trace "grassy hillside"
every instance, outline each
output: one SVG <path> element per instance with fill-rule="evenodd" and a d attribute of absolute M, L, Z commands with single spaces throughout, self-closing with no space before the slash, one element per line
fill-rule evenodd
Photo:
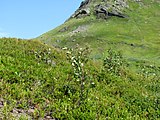
<path fill-rule="evenodd" d="M 158 64 L 160 64 L 160 49 L 159 45 L 160 37 L 160 19 L 159 21 L 160 14 L 159 12 L 160 8 L 160 4 L 158 0 L 143 0 L 142 2 L 138 2 L 128 1 L 129 7 L 124 13 L 130 17 L 124 18 L 112 17 L 105 20 L 101 19 L 96 19 L 95 14 L 88 17 L 77 19 L 73 18 L 66 22 L 62 25 L 38 37 L 38 39 L 48 44 L 55 46 L 61 47 L 68 46 L 66 47 L 76 46 L 78 43 L 80 46 L 89 45 L 93 50 L 93 58 L 99 58 L 103 57 L 103 55 L 107 53 L 107 49 L 112 48 L 117 50 L 121 50 L 126 58 L 133 61 L 137 61 L 145 59 L 146 60 L 153 61 Z"/>
<path fill-rule="evenodd" d="M 159 16 L 160 4 L 159 0 L 144 0 L 141 2 L 136 2 L 132 0 L 128 0 L 129 7 L 122 12 L 129 17 L 124 18 L 114 17 L 113 16 L 106 19 L 98 19 L 94 14 L 81 18 L 71 18 L 62 25 L 32 40 L 23 40 L 15 38 L 0 38 L 0 120 L 33 120 L 59 120 L 63 119 L 72 120 L 76 119 L 79 120 L 107 120 L 119 120 L 123 119 L 128 120 L 156 120 L 160 119 L 160 39 Z M 93 7 L 101 1 L 99 0 L 92 0 L 90 7 L 92 11 Z"/>
<path fill-rule="evenodd" d="M 18 39 L 4 38 L 0 40 L 0 116 L 1 120 L 8 120 L 17 119 L 21 120 L 30 119 L 93 119 L 126 119 L 130 120 L 141 119 L 156 119 L 160 118 L 160 89 L 159 76 L 160 67 L 139 63 L 139 72 L 136 73 L 130 69 L 131 64 L 124 62 L 127 60 L 120 53 L 110 49 L 104 61 L 95 61 L 94 61 L 89 58 L 89 48 L 84 48 L 68 49 L 64 48 L 63 50 L 57 49 L 37 41 L 25 41 Z"/>

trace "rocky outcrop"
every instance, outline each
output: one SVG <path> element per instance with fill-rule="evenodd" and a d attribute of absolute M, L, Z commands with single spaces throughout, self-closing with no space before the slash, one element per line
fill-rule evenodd
<path fill-rule="evenodd" d="M 81 18 L 87 16 L 91 15 L 90 14 L 90 9 L 89 8 L 85 8 L 83 9 L 77 10 L 79 11 L 75 13 L 72 17 L 73 18 Z"/>
<path fill-rule="evenodd" d="M 123 18 L 127 17 L 127 15 L 125 15 L 123 11 L 124 9 L 129 7 L 127 3 L 127 0 L 113 0 L 115 1 L 111 0 L 87 0 L 83 1 L 80 5 L 80 6 L 76 12 L 70 17 L 73 18 L 81 18 L 87 16 L 94 15 L 98 18 L 102 18 L 105 19 L 109 17 L 114 16 L 118 17 Z"/>
<path fill-rule="evenodd" d="M 95 9 L 95 16 L 96 14 L 97 18 L 101 18 L 106 19 L 109 17 L 114 16 L 122 18 L 128 17 L 125 15 L 121 13 L 123 12 L 119 11 L 116 11 L 115 9 L 111 11 L 109 11 L 110 7 L 106 7 L 109 5 L 104 6 L 106 5 L 97 5 Z"/>
<path fill-rule="evenodd" d="M 92 0 L 84 0 L 86 1 L 82 1 L 79 8 L 83 8 L 87 6 L 91 1 Z"/>
<path fill-rule="evenodd" d="M 78 9 L 71 17 L 72 18 L 80 18 L 90 15 L 90 7 L 88 5 L 90 4 L 91 0 L 84 0 L 86 1 L 82 1 L 79 8 Z"/>

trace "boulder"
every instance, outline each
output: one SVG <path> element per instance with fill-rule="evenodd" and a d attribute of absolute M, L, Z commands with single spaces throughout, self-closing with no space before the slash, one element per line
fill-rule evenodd
<path fill-rule="evenodd" d="M 74 18 L 79 18 L 87 16 L 91 15 L 90 14 L 90 10 L 86 8 L 87 9 L 82 9 L 78 11 L 78 12 L 73 15 Z"/>
<path fill-rule="evenodd" d="M 95 13 L 97 17 L 98 18 L 102 18 L 106 19 L 108 16 L 108 11 L 106 6 L 102 5 L 100 5 L 100 4 L 96 6 L 95 9 Z"/>
<path fill-rule="evenodd" d="M 79 8 L 77 8 L 79 9 L 75 11 L 75 13 L 68 19 L 73 18 L 81 18 L 87 16 L 91 15 L 90 14 L 90 7 L 88 6 L 91 0 L 86 0 L 82 1 Z"/>

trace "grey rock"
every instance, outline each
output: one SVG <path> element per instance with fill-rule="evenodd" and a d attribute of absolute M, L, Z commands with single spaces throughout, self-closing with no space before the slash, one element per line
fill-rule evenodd
<path fill-rule="evenodd" d="M 18 113 L 23 113 L 26 112 L 22 109 L 16 109 Z"/>
<path fill-rule="evenodd" d="M 50 116 L 46 116 L 46 119 L 52 119 L 52 117 Z"/>
<path fill-rule="evenodd" d="M 60 28 L 59 32 L 66 32 L 68 29 L 68 27 L 65 27 L 61 29 Z"/>
<path fill-rule="evenodd" d="M 91 15 L 90 14 L 90 9 L 88 8 L 84 9 L 82 9 L 77 11 L 72 17 L 75 18 L 79 18 L 87 16 Z"/>
<path fill-rule="evenodd" d="M 97 17 L 98 18 L 102 18 L 106 19 L 108 16 L 108 11 L 106 6 L 102 5 L 100 5 L 100 4 L 96 6 L 95 9 L 95 13 Z"/>
<path fill-rule="evenodd" d="M 28 112 L 29 114 L 33 114 L 35 110 L 33 109 L 29 109 Z"/>
<path fill-rule="evenodd" d="M 105 19 L 109 17 L 114 16 L 124 18 L 128 17 L 122 14 L 120 13 L 122 12 L 113 9 L 112 11 L 109 11 L 110 7 L 109 7 L 102 5 L 101 6 L 100 4 L 96 6 L 95 9 L 95 13 L 97 17 L 97 18 L 101 18 Z"/>
<path fill-rule="evenodd" d="M 3 105 L 3 103 L 4 102 L 0 101 L 0 105 Z"/>
<path fill-rule="evenodd" d="M 128 2 L 127 4 L 127 0 L 100 0 L 102 1 L 94 0 L 84 0 L 80 5 L 80 6 L 76 12 L 75 10 L 75 13 L 69 18 L 81 18 L 92 15 L 96 15 L 98 17 L 96 18 L 101 18 L 106 19 L 106 18 L 114 16 L 122 18 L 126 18 L 128 16 L 123 13 L 124 9 L 128 9 L 129 7 Z"/>
<path fill-rule="evenodd" d="M 15 109 L 14 110 L 13 108 L 12 113 L 16 114 L 20 113 Z"/>
<path fill-rule="evenodd" d="M 90 9 L 89 5 L 90 5 L 91 0 L 85 0 L 83 1 L 82 1 L 79 8 L 77 8 L 79 9 L 75 11 L 75 13 L 68 19 L 75 18 L 80 18 L 84 17 L 89 16 L 91 12 Z"/>
<path fill-rule="evenodd" d="M 0 108 L 3 108 L 3 106 L 4 105 L 0 104 Z"/>
<path fill-rule="evenodd" d="M 88 3 L 89 5 L 89 2 L 92 0 L 84 0 L 86 1 L 82 1 L 79 8 L 85 7 Z"/>
<path fill-rule="evenodd" d="M 0 101 L 4 101 L 4 99 L 2 98 L 0 98 Z"/>

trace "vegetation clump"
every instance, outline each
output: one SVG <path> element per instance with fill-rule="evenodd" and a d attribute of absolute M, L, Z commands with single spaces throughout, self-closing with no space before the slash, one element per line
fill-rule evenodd
<path fill-rule="evenodd" d="M 70 19 L 60 26 L 32 40 L 23 40 L 15 38 L 0 38 L 0 120 L 8 120 L 49 119 L 86 120 L 123 120 L 121 119 L 130 120 L 160 120 L 160 71 L 159 22 L 160 15 L 159 12 L 159 0 L 103 0 L 85 0 L 80 7 Z M 87 44 L 90 48 L 84 46 Z"/>
<path fill-rule="evenodd" d="M 128 62 L 126 66 L 127 61 L 123 55 L 111 49 L 108 50 L 108 54 L 105 58 L 105 60 L 94 60 L 90 59 L 90 52 L 89 48 L 82 48 L 78 47 L 74 49 L 65 48 L 65 50 L 56 49 L 37 41 L 24 41 L 16 39 L 6 38 L 2 38 L 0 41 L 0 49 L 1 47 L 0 56 L 0 119 L 43 119 L 130 119 L 159 119 L 160 115 L 159 111 L 160 107 L 159 103 L 160 98 L 159 95 L 160 91 L 159 74 L 159 67 L 149 67 L 150 72 L 145 77 L 143 68 L 138 67 L 137 71 L 131 69 L 133 66 Z M 142 62 L 137 62 L 137 66 L 147 66 Z M 47 62 L 48 60 L 56 63 L 53 65 Z"/>

